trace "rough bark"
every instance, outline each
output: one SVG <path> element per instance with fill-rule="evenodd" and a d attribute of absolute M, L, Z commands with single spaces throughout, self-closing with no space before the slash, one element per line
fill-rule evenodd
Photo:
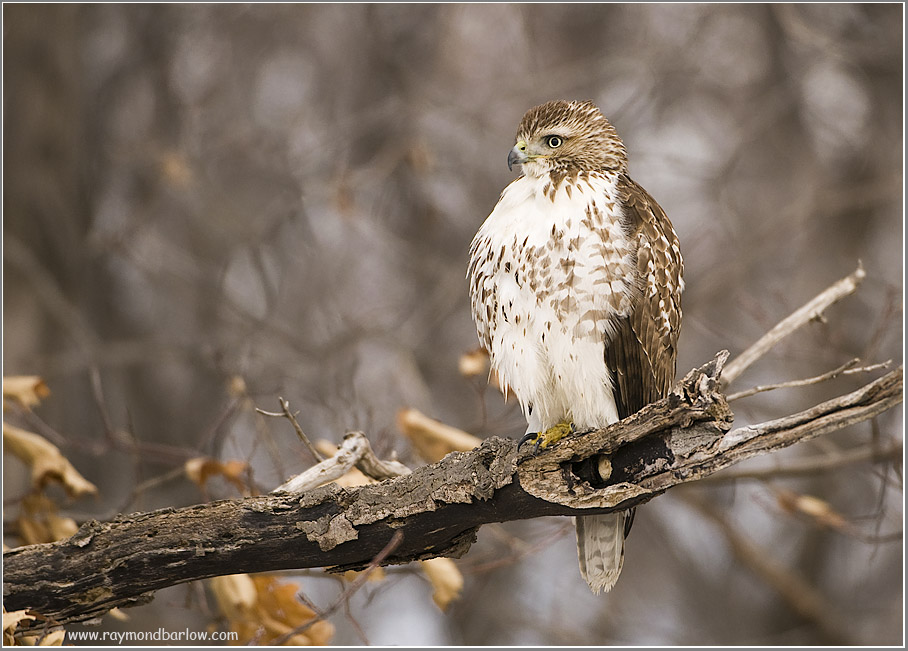
<path fill-rule="evenodd" d="M 903 400 L 901 367 L 856 391 L 782 419 L 729 431 L 733 415 L 719 390 L 719 376 L 728 353 L 721 353 L 712 362 L 690 372 L 666 398 L 607 428 L 573 434 L 538 455 L 508 439 L 492 437 L 470 453 L 453 452 L 439 462 L 375 484 L 349 489 L 329 484 L 301 494 L 282 493 L 120 516 L 111 522 L 87 522 L 72 538 L 54 543 L 21 547 L 4 553 L 4 604 L 7 610 L 30 609 L 52 622 L 64 623 L 95 618 L 113 608 L 134 605 L 150 600 L 155 590 L 183 582 L 227 574 L 318 567 L 342 570 L 365 567 L 387 544 L 397 530 L 404 539 L 382 563 L 401 563 L 438 556 L 461 557 L 469 548 L 481 524 L 552 515 L 573 515 L 612 511 L 640 504 L 676 485 L 702 478 L 745 459 L 873 417 Z"/>

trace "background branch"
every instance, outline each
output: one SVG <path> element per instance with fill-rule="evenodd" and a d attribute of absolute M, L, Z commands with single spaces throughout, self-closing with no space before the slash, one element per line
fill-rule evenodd
<path fill-rule="evenodd" d="M 787 567 L 751 541 L 728 521 L 720 511 L 705 500 L 685 491 L 685 499 L 718 526 L 738 561 L 748 568 L 779 594 L 792 611 L 802 618 L 813 623 L 818 629 L 827 644 L 834 645 L 847 645 L 851 642 L 848 635 L 841 625 L 841 617 L 824 597 L 822 593 L 800 574 Z"/>

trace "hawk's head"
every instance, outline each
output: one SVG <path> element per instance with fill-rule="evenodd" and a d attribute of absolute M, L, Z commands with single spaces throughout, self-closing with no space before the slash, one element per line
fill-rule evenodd
<path fill-rule="evenodd" d="M 615 129 L 592 102 L 564 101 L 552 101 L 530 109 L 524 116 L 517 131 L 516 142 L 508 157 L 509 169 L 516 163 L 522 165 L 524 173 L 530 176 L 542 176 L 553 171 L 566 174 L 582 171 L 606 170 L 627 171 L 627 158 L 625 148 Z"/>

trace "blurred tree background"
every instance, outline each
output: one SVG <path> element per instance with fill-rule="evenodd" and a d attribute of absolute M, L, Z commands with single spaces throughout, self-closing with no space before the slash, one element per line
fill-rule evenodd
<path fill-rule="evenodd" d="M 265 492 L 312 462 L 286 422 L 255 415 L 253 406 L 278 411 L 277 395 L 288 399 L 310 437 L 338 442 L 347 429 L 363 429 L 381 456 L 395 453 L 411 467 L 423 463 L 394 425 L 397 410 L 407 406 L 480 436 L 521 434 L 525 426 L 517 408 L 478 380 L 459 375 L 458 358 L 477 346 L 464 277 L 470 240 L 512 177 L 505 163 L 519 119 L 529 107 L 551 99 L 593 99 L 616 126 L 629 151 L 631 173 L 665 208 L 683 243 L 686 284 L 679 375 L 726 347 L 734 355 L 862 260 L 868 276 L 858 292 L 782 343 L 737 381 L 733 389 L 818 375 L 858 356 L 867 364 L 903 357 L 903 8 L 901 4 L 651 5 L 4 5 L 3 374 L 40 374 L 53 392 L 23 424 L 48 437 L 99 490 L 97 497 L 62 504 L 76 521 L 238 495 L 236 486 L 214 477 L 201 491 L 181 470 L 188 459 L 201 456 L 249 463 L 248 485 Z M 579 576 L 570 520 L 546 519 L 483 528 L 471 552 L 456 563 L 465 576 L 462 598 L 440 613 L 425 577 L 412 568 L 389 568 L 332 617 L 335 644 L 496 645 L 696 644 L 899 644 L 903 628 L 901 462 L 834 464 L 845 451 L 902 441 L 902 408 L 874 420 L 752 463 L 769 469 L 799 459 L 831 459 L 828 472 L 713 483 L 670 492 L 639 509 L 621 579 L 613 592 L 596 598 Z M 101 630 L 203 629 L 219 623 L 216 605 L 199 585 L 162 590 L 151 604 L 101 621 Z M 777 418 L 855 388 L 870 378 L 861 374 L 810 387 L 769 392 L 732 403 L 738 425 Z M 6 544 L 20 545 L 15 520 L 28 477 L 18 460 L 4 458 Z M 287 574 L 314 604 L 325 606 L 345 587 L 320 571 Z M 842 522 L 798 515 L 790 495 L 817 496 Z M 763 562 L 774 564 L 806 591 L 787 593 Z"/>

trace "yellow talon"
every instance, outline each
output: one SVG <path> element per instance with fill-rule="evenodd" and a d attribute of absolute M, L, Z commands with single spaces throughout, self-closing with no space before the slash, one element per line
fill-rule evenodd
<path fill-rule="evenodd" d="M 574 431 L 574 427 L 572 423 L 562 421 L 541 433 L 529 433 L 525 435 L 518 445 L 528 441 L 533 442 L 535 446 L 536 450 L 545 449 L 553 445 Z"/>

